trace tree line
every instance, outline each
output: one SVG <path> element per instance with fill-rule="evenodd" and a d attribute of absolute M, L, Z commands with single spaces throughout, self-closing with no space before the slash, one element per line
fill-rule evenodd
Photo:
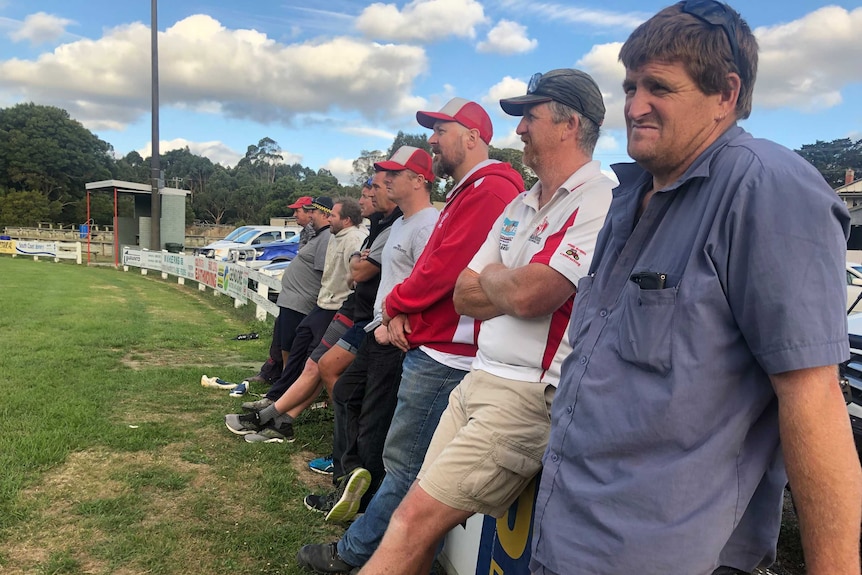
<path fill-rule="evenodd" d="M 62 109 L 30 103 L 0 109 L 0 226 L 31 226 L 44 221 L 66 224 L 83 223 L 86 219 L 86 182 L 112 179 L 150 184 L 150 160 L 133 151 L 120 158 L 115 157 L 113 147 L 96 136 Z M 245 156 L 233 167 L 226 167 L 190 152 L 188 148 L 172 150 L 159 155 L 166 186 L 189 190 L 185 216 L 189 225 L 195 221 L 219 224 L 263 223 L 274 217 L 290 215 L 286 206 L 301 196 L 359 196 L 362 182 L 373 173 L 373 163 L 388 157 L 403 144 L 430 150 L 426 135 L 399 132 L 387 150 L 363 150 L 353 164 L 353 181 L 344 186 L 326 169 L 314 170 L 298 163 L 285 164 L 279 144 L 268 136 L 248 146 Z M 862 175 L 862 140 L 842 139 L 802 146 L 798 152 L 816 167 L 833 188 L 843 184 L 845 168 L 852 168 Z M 521 151 L 509 148 L 501 149 L 491 146 L 491 158 L 511 163 L 522 175 L 528 188 L 536 181 L 535 174 L 523 164 Z M 95 224 L 110 225 L 113 221 L 113 196 L 103 193 L 91 194 L 91 218 Z M 451 179 L 437 184 L 432 199 L 442 201 L 453 183 Z M 122 197 L 119 206 L 120 216 L 131 216 L 133 211 L 132 198 Z"/>

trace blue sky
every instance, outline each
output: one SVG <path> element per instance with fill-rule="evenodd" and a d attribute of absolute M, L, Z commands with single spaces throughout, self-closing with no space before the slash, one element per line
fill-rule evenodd
<path fill-rule="evenodd" d="M 500 112 L 498 98 L 522 94 L 533 72 L 573 66 L 593 74 L 603 92 L 608 112 L 596 156 L 604 166 L 626 159 L 622 112 L 622 68 L 617 61 L 619 46 L 635 26 L 669 2 L 648 0 L 586 0 L 574 3 L 539 0 L 417 0 L 393 3 L 334 0 L 325 3 L 300 0 L 241 3 L 223 0 L 161 0 L 158 17 L 161 97 L 160 150 L 183 147 L 230 166 L 264 136 L 279 142 L 286 160 L 333 171 L 344 183 L 350 179 L 350 165 L 362 150 L 386 150 L 398 130 L 420 134 L 424 129 L 415 122 L 415 110 L 436 110 L 454 95 L 485 104 L 495 122 L 494 146 L 521 147 L 514 133 L 516 121 Z M 150 2 L 146 0 L 0 0 L 0 108 L 27 101 L 61 107 L 114 147 L 118 158 L 133 150 L 150 155 Z M 769 0 L 734 4 L 754 30 L 762 49 L 752 117 L 742 123 L 747 130 L 793 148 L 820 140 L 862 137 L 862 10 L 857 1 Z"/>

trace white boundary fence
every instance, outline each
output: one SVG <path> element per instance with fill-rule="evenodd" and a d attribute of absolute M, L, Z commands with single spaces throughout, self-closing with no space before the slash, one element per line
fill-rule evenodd
<path fill-rule="evenodd" d="M 199 290 L 206 291 L 207 286 L 217 294 L 223 294 L 233 298 L 236 307 L 241 307 L 250 301 L 256 305 L 256 317 L 260 320 L 265 320 L 267 315 L 278 316 L 278 306 L 267 298 L 270 291 L 276 292 L 280 291 L 280 281 L 268 275 L 250 269 L 240 263 L 219 261 L 191 255 L 130 249 L 123 247 L 120 262 L 125 272 L 132 268 L 140 268 L 142 274 L 146 275 L 150 271 L 158 271 L 165 280 L 170 276 L 177 277 L 178 283 L 184 284 L 186 279 L 197 282 Z M 257 292 L 248 288 L 249 280 L 257 282 Z"/>
<path fill-rule="evenodd" d="M 77 264 L 82 264 L 82 242 L 35 241 L 23 240 L 0 240 L 0 254 L 9 254 L 14 257 L 21 256 L 27 256 L 32 257 L 37 260 L 41 257 L 54 259 L 55 262 L 61 259 L 75 259 Z"/>

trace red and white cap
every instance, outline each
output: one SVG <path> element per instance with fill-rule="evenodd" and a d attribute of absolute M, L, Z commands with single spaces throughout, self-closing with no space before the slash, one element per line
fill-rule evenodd
<path fill-rule="evenodd" d="M 438 112 L 418 111 L 416 117 L 419 124 L 432 130 L 436 121 L 457 122 L 469 129 L 477 129 L 481 138 L 488 145 L 493 137 L 493 128 L 491 120 L 486 111 L 478 103 L 457 97 L 452 99 Z"/>
<path fill-rule="evenodd" d="M 389 160 L 375 163 L 374 168 L 378 171 L 401 171 L 407 169 L 422 175 L 428 182 L 433 182 L 435 176 L 432 167 L 432 158 L 429 153 L 422 149 L 410 146 L 402 146 L 395 152 Z"/>

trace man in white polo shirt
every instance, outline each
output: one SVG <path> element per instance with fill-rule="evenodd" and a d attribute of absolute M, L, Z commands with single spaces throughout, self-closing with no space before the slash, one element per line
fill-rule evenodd
<path fill-rule="evenodd" d="M 578 279 L 587 273 L 598 233 L 610 205 L 613 182 L 601 173 L 598 162 L 591 160 L 605 111 L 599 87 L 586 73 L 566 68 L 534 76 L 525 96 L 501 100 L 501 105 L 508 114 L 523 117 L 516 129 L 524 143 L 524 163 L 535 171 L 540 181 L 509 204 L 468 266 L 459 276 L 454 295 L 456 311 L 482 320 L 478 340 L 478 352 L 469 373 L 452 393 L 431 443 L 417 480 L 395 512 L 379 548 L 360 572 L 364 573 L 428 573 L 440 540 L 451 529 L 476 512 L 501 517 L 540 468 L 549 433 L 549 410 L 560 375 L 562 362 L 571 350 L 567 334 Z"/>

